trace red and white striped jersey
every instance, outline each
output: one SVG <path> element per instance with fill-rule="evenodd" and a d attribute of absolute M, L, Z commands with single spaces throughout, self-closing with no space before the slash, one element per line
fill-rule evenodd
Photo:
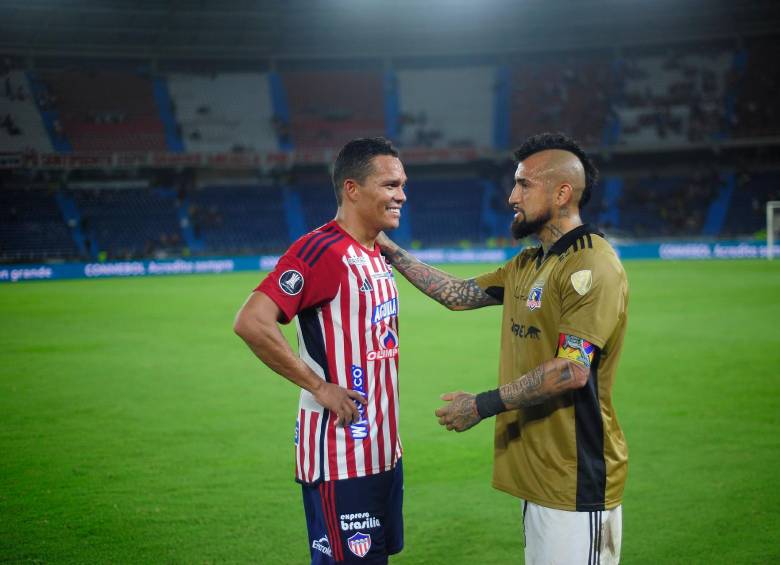
<path fill-rule="evenodd" d="M 347 427 L 335 425 L 335 415 L 318 404 L 309 392 L 301 390 L 295 437 L 296 451 L 296 480 L 305 483 L 361 477 L 393 469 L 402 452 L 398 430 L 399 413 L 398 360 L 398 296 L 392 272 L 377 247 L 369 251 L 332 221 L 297 240 L 280 259 L 274 270 L 256 289 L 265 293 L 278 305 L 287 322 L 297 315 L 298 355 L 317 374 L 326 381 L 363 393 L 368 401 L 366 406 L 359 405 L 360 420 Z"/>

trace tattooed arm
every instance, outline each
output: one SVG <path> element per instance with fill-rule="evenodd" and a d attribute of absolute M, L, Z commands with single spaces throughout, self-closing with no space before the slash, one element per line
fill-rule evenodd
<path fill-rule="evenodd" d="M 454 276 L 421 262 L 389 239 L 386 235 L 380 234 L 376 241 L 390 262 L 404 277 L 425 294 L 451 310 L 469 310 L 491 305 L 499 305 L 500 301 L 487 294 L 473 279 L 464 280 Z"/>
<path fill-rule="evenodd" d="M 500 398 L 506 409 L 509 410 L 536 405 L 565 392 L 581 388 L 587 383 L 590 371 L 588 367 L 574 361 L 562 358 L 554 358 L 535 368 L 521 377 L 499 388 Z"/>
<path fill-rule="evenodd" d="M 493 399 L 487 399 L 488 404 L 492 401 L 493 405 L 488 414 L 480 415 L 477 402 L 477 395 L 461 392 L 442 394 L 442 399 L 450 403 L 436 410 L 440 424 L 449 430 L 464 431 L 479 423 L 483 418 L 505 411 L 536 405 L 570 390 L 582 388 L 587 382 L 591 370 L 582 364 L 568 359 L 557 357 L 540 365 L 514 381 L 502 386 L 496 391 L 482 394 L 493 395 Z"/>

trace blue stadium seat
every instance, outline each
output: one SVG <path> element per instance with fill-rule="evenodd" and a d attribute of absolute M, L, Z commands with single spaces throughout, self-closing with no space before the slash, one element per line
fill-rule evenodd
<path fill-rule="evenodd" d="M 0 193 L 0 260 L 4 262 L 25 262 L 52 259 L 77 259 L 78 251 L 52 193 L 46 190 L 34 189 L 2 189 Z"/>

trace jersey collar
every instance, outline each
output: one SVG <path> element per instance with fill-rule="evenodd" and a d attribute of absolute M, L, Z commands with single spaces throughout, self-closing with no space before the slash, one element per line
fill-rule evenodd
<path fill-rule="evenodd" d="M 584 224 L 569 231 L 556 241 L 550 248 L 547 256 L 560 255 L 564 253 L 578 238 L 588 234 L 594 234 L 604 238 L 604 235 L 589 224 Z M 537 267 L 541 265 L 542 262 L 545 258 L 543 246 L 540 246 L 535 256 Z"/>

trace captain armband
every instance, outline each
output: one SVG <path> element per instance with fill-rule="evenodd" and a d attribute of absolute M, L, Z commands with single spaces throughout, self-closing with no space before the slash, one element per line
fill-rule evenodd
<path fill-rule="evenodd" d="M 483 419 L 494 416 L 506 410 L 506 407 L 500 397 L 499 389 L 494 389 L 494 390 L 483 392 L 476 395 L 476 407 L 479 417 Z"/>
<path fill-rule="evenodd" d="M 572 335 L 561 333 L 559 336 L 558 349 L 556 357 L 571 360 L 587 368 L 590 368 L 595 354 L 596 348 L 593 344 L 582 338 Z"/>

